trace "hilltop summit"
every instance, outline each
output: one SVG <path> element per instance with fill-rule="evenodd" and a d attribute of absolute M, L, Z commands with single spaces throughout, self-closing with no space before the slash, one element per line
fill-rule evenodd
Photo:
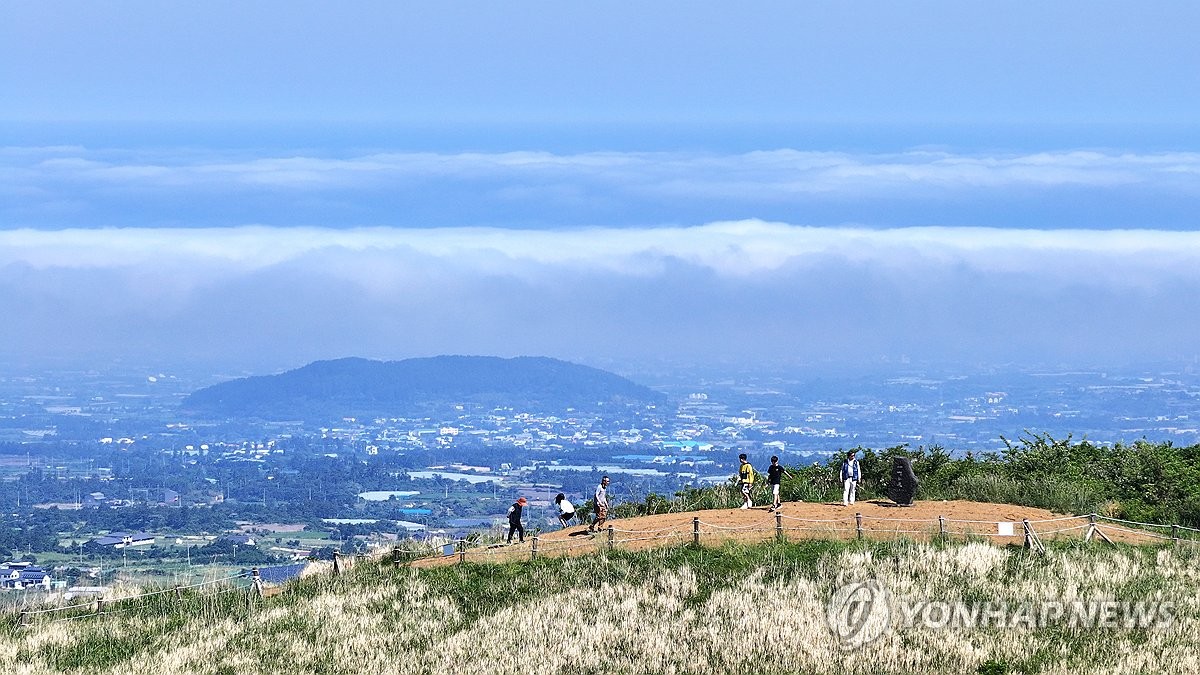
<path fill-rule="evenodd" d="M 417 407 L 470 403 L 544 409 L 593 408 L 602 404 L 656 402 L 662 395 L 613 373 L 547 357 L 438 356 L 397 361 L 382 361 L 354 358 L 320 361 L 280 374 L 237 379 L 198 390 L 184 400 L 183 410 L 198 414 L 227 417 L 296 418 L 375 414 L 398 414 Z"/>

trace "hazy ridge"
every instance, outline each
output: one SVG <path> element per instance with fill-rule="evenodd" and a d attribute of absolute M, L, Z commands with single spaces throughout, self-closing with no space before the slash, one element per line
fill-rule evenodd
<path fill-rule="evenodd" d="M 660 394 L 613 373 L 548 357 L 439 356 L 392 361 L 382 361 L 354 358 L 320 361 L 281 374 L 243 378 L 222 383 L 196 391 L 185 399 L 183 409 L 197 414 L 236 417 L 288 418 L 337 416 L 351 414 L 395 414 L 414 406 L 433 406 L 463 403 L 539 407 L 543 409 L 588 408 L 610 403 L 647 403 L 663 399 Z"/>

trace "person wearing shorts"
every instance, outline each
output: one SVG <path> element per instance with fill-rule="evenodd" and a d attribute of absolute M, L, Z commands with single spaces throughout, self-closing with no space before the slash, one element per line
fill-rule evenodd
<path fill-rule="evenodd" d="M 785 472 L 777 456 L 771 456 L 771 464 L 768 469 L 768 482 L 771 487 L 773 501 L 773 505 L 769 512 L 773 512 L 781 507 L 780 489 L 782 476 Z"/>
<path fill-rule="evenodd" d="M 594 532 L 601 527 L 607 519 L 608 509 L 607 487 L 608 487 L 610 480 L 608 476 L 603 476 L 601 481 L 594 495 L 594 499 L 595 521 L 588 527 L 588 532 Z"/>
<path fill-rule="evenodd" d="M 754 478 L 754 472 L 753 468 L 749 462 L 745 453 L 738 455 L 740 463 L 738 481 L 744 501 L 740 509 L 748 509 L 752 507 L 751 490 Z"/>
<path fill-rule="evenodd" d="M 564 530 L 574 518 L 576 514 L 574 506 L 568 501 L 563 493 L 559 493 L 554 500 L 560 511 L 559 516 L 560 524 Z"/>

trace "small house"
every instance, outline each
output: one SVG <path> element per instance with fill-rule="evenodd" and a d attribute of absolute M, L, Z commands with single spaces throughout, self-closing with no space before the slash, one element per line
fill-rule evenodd
<path fill-rule="evenodd" d="M 6 590 L 27 589 L 39 586 L 48 591 L 51 587 L 51 577 L 49 573 L 42 569 L 27 563 L 14 563 L 10 562 L 0 566 L 0 588 Z"/>

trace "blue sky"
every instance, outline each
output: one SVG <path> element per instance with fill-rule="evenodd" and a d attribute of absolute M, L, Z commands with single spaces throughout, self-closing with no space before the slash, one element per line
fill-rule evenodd
<path fill-rule="evenodd" d="M 1195 3 L 1059 2 L 1028 6 L 999 3 L 924 2 L 574 3 L 212 2 L 49 2 L 6 4 L 0 30 L 5 66 L 6 118 L 38 121 L 163 120 L 303 122 L 465 123 L 729 125 L 773 122 L 950 123 L 1194 124 L 1197 99 L 1194 75 L 1200 68 L 1193 30 L 1200 20 Z"/>
<path fill-rule="evenodd" d="M 616 364 L 661 358 L 792 363 L 899 360 L 1124 362 L 1193 358 L 1200 321 L 1200 42 L 1200 4 L 1063 2 L 1044 6 L 950 2 L 700 3 L 260 3 L 42 2 L 0 6 L 0 303 L 0 359 L 33 362 L 63 356 L 228 363 L 261 371 L 346 355 L 394 358 L 441 353 L 538 354 Z"/>

